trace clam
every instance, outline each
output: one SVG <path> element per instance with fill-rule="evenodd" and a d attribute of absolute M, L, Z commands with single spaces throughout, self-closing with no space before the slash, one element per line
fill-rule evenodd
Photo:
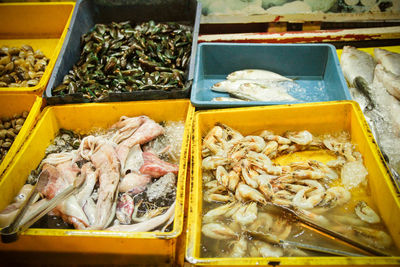
<path fill-rule="evenodd" d="M 0 87 L 27 87 L 36 86 L 39 82 L 48 63 L 49 59 L 39 50 L 34 51 L 32 47 L 28 45 L 22 45 L 21 48 L 15 47 L 8 47 L 4 46 L 0 48 Z"/>

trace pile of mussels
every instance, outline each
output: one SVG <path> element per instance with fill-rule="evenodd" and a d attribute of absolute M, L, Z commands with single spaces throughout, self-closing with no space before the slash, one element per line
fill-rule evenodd
<path fill-rule="evenodd" d="M 150 21 L 139 24 L 133 28 L 129 22 L 113 23 L 108 25 L 96 24 L 92 30 L 81 37 L 81 53 L 79 61 L 75 64 L 69 74 L 65 75 L 62 84 L 52 90 L 53 95 L 60 95 L 82 93 L 84 97 L 92 101 L 97 101 L 107 97 L 111 93 L 131 92 L 141 90 L 168 90 L 177 89 L 182 90 L 190 86 L 185 80 L 185 72 L 190 60 L 192 37 L 192 27 L 172 22 L 164 23 L 157 23 Z"/>

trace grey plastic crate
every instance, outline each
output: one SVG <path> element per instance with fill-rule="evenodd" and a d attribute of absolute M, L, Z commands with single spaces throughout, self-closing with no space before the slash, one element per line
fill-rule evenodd
<path fill-rule="evenodd" d="M 47 103 L 51 105 L 59 104 L 93 102 L 83 98 L 83 94 L 70 94 L 62 96 L 52 96 L 52 89 L 61 84 L 65 75 L 71 70 L 73 66 L 79 59 L 81 49 L 80 42 L 81 36 L 89 31 L 98 23 L 106 23 L 116 22 L 129 21 L 133 24 L 153 20 L 156 22 L 176 22 L 193 26 L 193 36 L 191 56 L 189 65 L 186 71 L 186 81 L 192 81 L 193 77 L 200 21 L 201 9 L 201 5 L 194 0 L 116 0 L 112 1 L 106 0 L 78 0 L 73 13 L 69 29 L 59 56 L 48 84 L 44 93 Z M 152 90 L 117 93 L 110 93 L 109 97 L 101 101 L 104 102 L 110 102 L 140 100 L 161 99 L 190 98 L 190 87 L 184 90 L 178 88 L 170 91 Z"/>

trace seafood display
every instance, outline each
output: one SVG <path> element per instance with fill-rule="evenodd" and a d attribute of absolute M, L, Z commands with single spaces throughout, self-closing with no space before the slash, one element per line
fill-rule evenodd
<path fill-rule="evenodd" d="M 32 87 L 37 85 L 44 73 L 46 67 L 50 60 L 39 50 L 34 51 L 32 47 L 26 44 L 19 47 L 12 47 L 2 46 L 0 49 L 0 87 Z"/>
<path fill-rule="evenodd" d="M 342 132 L 315 136 L 306 130 L 298 131 L 287 131 L 282 136 L 265 129 L 257 135 L 245 136 L 227 125 L 217 122 L 214 127 L 203 137 L 202 146 L 203 211 L 202 222 L 202 253 L 204 257 L 270 257 L 293 256 L 322 256 L 330 254 L 328 244 L 334 249 L 336 255 L 349 255 L 354 252 L 340 244 L 331 243 L 332 239 L 323 236 L 303 225 L 304 219 L 332 232 L 337 233 L 357 242 L 381 250 L 390 255 L 394 255 L 399 253 L 381 220 L 379 213 L 368 195 L 368 172 L 364 165 L 362 156 L 351 142 L 348 132 Z M 324 162 L 313 159 L 312 155 L 326 158 Z"/>
<path fill-rule="evenodd" d="M 299 100 L 287 93 L 289 87 L 293 84 L 293 80 L 270 71 L 255 69 L 248 69 L 244 70 L 241 70 L 231 73 L 227 76 L 227 80 L 222 81 L 215 84 L 211 87 L 212 91 L 229 93 L 233 98 L 215 98 L 214 101 L 235 101 L 239 100 L 256 101 L 294 101 Z"/>
<path fill-rule="evenodd" d="M 39 196 L 33 204 L 28 207 L 27 214 L 22 218 L 21 225 L 27 221 L 30 215 L 62 194 L 73 185 L 75 189 L 73 194 L 59 199 L 55 208 L 32 226 L 42 228 L 72 228 L 84 230 L 137 231 L 143 232 L 156 230 L 169 232 L 174 220 L 177 176 L 179 169 L 179 161 L 184 129 L 184 123 L 179 121 L 169 121 L 158 123 L 145 115 L 135 117 L 123 116 L 107 130 L 102 130 L 84 136 L 71 131 L 62 129 L 53 142 L 46 150 L 46 155 L 36 170 L 32 171 L 26 183 L 12 203 L 0 213 L 0 219 L 1 227 L 9 225 L 35 184 L 41 182 L 39 188 Z M 54 219 L 58 220 L 58 224 L 54 226 Z"/>
<path fill-rule="evenodd" d="M 16 114 L 11 118 L 4 117 L 0 119 L 0 163 L 1 163 L 10 148 L 16 137 L 23 125 L 28 115 L 28 111 L 26 111 L 21 114 Z"/>
<path fill-rule="evenodd" d="M 341 66 L 345 77 L 349 85 L 350 91 L 354 100 L 358 102 L 381 149 L 389 163 L 393 176 L 398 178 L 398 174 L 400 171 L 400 158 L 398 152 L 400 148 L 400 121 L 398 115 L 400 111 L 400 54 L 383 49 L 374 48 L 374 58 L 368 53 L 354 47 L 344 46 L 341 58 Z"/>
<path fill-rule="evenodd" d="M 192 27 L 173 22 L 163 23 L 156 23 L 152 21 L 134 25 L 127 21 L 119 23 L 114 22 L 110 24 L 97 24 L 87 33 L 81 37 L 81 52 L 79 60 L 64 78 L 62 84 L 52 89 L 53 95 L 60 95 L 81 93 L 87 100 L 98 101 L 105 98 L 111 93 L 129 92 L 147 90 L 161 90 L 165 91 L 178 90 L 183 90 L 191 86 L 186 79 L 186 73 L 190 59 L 192 38 Z"/>

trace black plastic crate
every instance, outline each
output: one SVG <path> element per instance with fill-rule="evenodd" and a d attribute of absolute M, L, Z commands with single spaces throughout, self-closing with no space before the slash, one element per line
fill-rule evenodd
<path fill-rule="evenodd" d="M 153 20 L 156 22 L 176 22 L 192 26 L 193 30 L 192 50 L 189 64 L 185 74 L 186 81 L 190 83 L 193 79 L 201 11 L 201 5 L 194 0 L 116 0 L 112 1 L 108 0 L 78 0 L 73 13 L 69 29 L 59 56 L 45 91 L 44 95 L 49 105 L 73 103 L 80 103 L 93 102 L 83 97 L 83 94 L 69 94 L 62 96 L 56 95 L 52 96 L 52 89 L 61 84 L 65 75 L 71 70 L 73 66 L 79 59 L 81 48 L 80 41 L 82 35 L 88 32 L 98 23 L 107 24 L 113 22 L 117 22 L 130 21 L 132 25 Z M 185 89 L 176 88 L 169 91 L 159 90 L 148 90 L 117 93 L 110 93 L 108 97 L 101 100 L 101 102 L 111 102 L 141 100 L 148 100 L 189 98 L 191 86 L 189 86 Z"/>

